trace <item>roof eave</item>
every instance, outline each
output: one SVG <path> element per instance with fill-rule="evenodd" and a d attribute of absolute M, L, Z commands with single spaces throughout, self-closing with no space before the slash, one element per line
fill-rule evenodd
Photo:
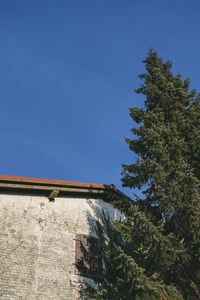
<path fill-rule="evenodd" d="M 37 179 L 32 178 L 31 181 L 27 178 L 23 179 L 16 178 L 0 177 L 0 192 L 15 193 L 38 194 L 47 196 L 51 195 L 52 191 L 57 191 L 57 195 L 62 197 L 71 195 L 69 196 L 76 197 L 74 196 L 97 198 L 108 199 L 106 198 L 113 199 L 121 199 L 126 196 L 112 185 L 96 185 L 85 183 L 85 185 L 74 182 L 62 184 L 62 182 L 54 181 L 47 182 L 46 180 L 42 181 L 42 180 L 38 181 Z"/>

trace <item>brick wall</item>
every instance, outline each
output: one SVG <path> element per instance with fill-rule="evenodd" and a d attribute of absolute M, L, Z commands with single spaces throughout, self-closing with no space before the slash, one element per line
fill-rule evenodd
<path fill-rule="evenodd" d="M 102 208 L 106 210 L 113 219 L 116 213 L 111 205 L 100 200 L 76 198 L 56 198 L 54 202 L 49 201 L 46 197 L 19 195 L 5 195 L 1 194 L 0 197 L 0 293 L 0 299 L 4 300 L 9 299 L 38 299 L 42 300 L 51 299 L 62 299 L 73 300 L 78 298 L 77 290 L 78 276 L 74 274 L 75 248 L 75 237 L 76 233 L 90 234 L 95 235 L 94 228 L 94 220 L 99 214 Z"/>

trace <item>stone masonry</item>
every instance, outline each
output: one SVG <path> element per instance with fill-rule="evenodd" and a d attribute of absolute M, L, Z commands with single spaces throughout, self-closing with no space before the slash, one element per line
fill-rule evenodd
<path fill-rule="evenodd" d="M 33 300 L 31 299 L 45 300 L 50 299 L 54 300 L 58 299 L 73 300 L 78 299 L 77 287 L 79 280 L 78 275 L 75 275 L 75 239 L 76 233 L 95 235 L 94 227 L 95 221 L 102 209 L 109 213 L 112 218 L 116 218 L 116 210 L 109 204 L 100 199 L 85 198 L 81 197 L 70 196 L 57 197 L 54 201 L 50 201 L 47 196 L 31 195 L 20 193 L 9 193 L 9 191 L 0 194 L 0 295 L 0 299 L 5 300 L 10 299 Z"/>

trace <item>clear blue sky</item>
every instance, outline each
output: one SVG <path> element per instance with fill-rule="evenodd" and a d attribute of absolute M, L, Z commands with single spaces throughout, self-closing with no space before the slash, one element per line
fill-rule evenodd
<path fill-rule="evenodd" d="M 124 141 L 124 136 L 130 136 L 131 121 L 128 114 L 131 106 L 143 106 L 142 99 L 132 92 L 139 84 L 137 76 L 143 69 L 141 62 L 149 47 L 154 47 L 164 59 L 171 59 L 174 63 L 174 71 L 190 77 L 193 88 L 200 89 L 200 0 L 186 0 L 126 0 L 122 1 L 114 0 L 64 0 L 55 1 L 49 0 L 10 0 L 0 2 L 0 146 L 0 173 L 18 175 L 64 179 L 102 183 L 113 183 L 121 188 L 120 180 L 121 164 L 131 162 L 134 158 Z"/>

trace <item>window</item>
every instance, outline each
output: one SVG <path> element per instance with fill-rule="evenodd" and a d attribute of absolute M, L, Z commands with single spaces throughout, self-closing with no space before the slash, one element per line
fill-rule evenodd
<path fill-rule="evenodd" d="M 102 248 L 98 240 L 99 239 L 94 238 L 94 237 L 81 234 L 77 234 L 76 236 L 75 255 L 75 264 L 76 274 L 78 274 L 84 276 L 93 277 L 97 277 L 102 276 L 103 272 L 102 252 Z"/>

